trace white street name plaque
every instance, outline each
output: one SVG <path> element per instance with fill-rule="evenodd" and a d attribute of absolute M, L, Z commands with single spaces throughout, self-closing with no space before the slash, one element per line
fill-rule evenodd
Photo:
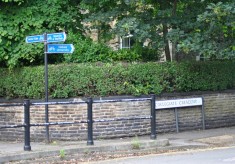
<path fill-rule="evenodd" d="M 186 99 L 180 99 L 170 100 L 156 101 L 156 109 L 174 108 L 180 107 L 195 106 L 201 106 L 203 102 L 202 103 L 202 98 L 190 98 Z"/>

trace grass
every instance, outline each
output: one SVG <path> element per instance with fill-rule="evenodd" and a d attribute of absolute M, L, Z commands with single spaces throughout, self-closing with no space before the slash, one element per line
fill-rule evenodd
<path fill-rule="evenodd" d="M 140 149 L 141 145 L 141 144 L 138 137 L 136 136 L 131 142 L 132 149 Z"/>
<path fill-rule="evenodd" d="M 61 149 L 59 153 L 59 155 L 60 159 L 64 159 L 65 157 L 65 150 L 63 149 Z"/>

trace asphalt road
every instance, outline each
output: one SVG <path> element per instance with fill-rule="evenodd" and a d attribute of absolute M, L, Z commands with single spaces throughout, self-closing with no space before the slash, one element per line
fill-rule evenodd
<path fill-rule="evenodd" d="M 231 164 L 235 164 L 235 147 L 225 147 L 223 148 L 210 149 L 202 150 L 195 150 L 186 152 L 170 153 L 158 155 L 151 155 L 135 157 L 118 159 L 96 162 L 96 164 L 111 164 L 109 163 L 116 164 L 157 164 L 155 163 L 162 164 Z"/>

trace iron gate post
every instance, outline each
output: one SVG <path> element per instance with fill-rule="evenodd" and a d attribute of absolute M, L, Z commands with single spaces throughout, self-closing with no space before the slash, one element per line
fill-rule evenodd
<path fill-rule="evenodd" d="M 30 140 L 30 100 L 24 100 L 24 121 L 25 127 L 24 125 L 25 132 L 24 140 L 25 139 L 24 151 L 31 151 Z"/>
<path fill-rule="evenodd" d="M 155 109 L 156 111 L 155 107 L 155 103 L 156 99 L 155 101 L 156 98 L 154 94 L 152 94 L 151 97 L 151 134 L 150 138 L 152 139 L 156 139 L 156 112 Z"/>
<path fill-rule="evenodd" d="M 87 128 L 88 132 L 88 136 L 87 145 L 94 145 L 93 138 L 93 122 L 92 105 L 93 101 L 92 98 L 88 98 L 87 103 L 87 118 L 88 124 L 87 122 L 88 126 L 88 130 Z"/>

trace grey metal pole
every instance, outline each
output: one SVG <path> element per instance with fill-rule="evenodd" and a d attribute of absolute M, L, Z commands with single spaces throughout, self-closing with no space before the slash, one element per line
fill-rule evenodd
<path fill-rule="evenodd" d="M 47 33 L 45 33 L 44 36 L 44 60 L 45 68 L 44 68 L 45 75 L 44 79 L 45 77 L 45 102 L 48 102 L 48 63 L 47 48 Z M 49 123 L 49 119 L 48 104 L 46 104 L 45 107 L 45 122 L 48 123 Z M 46 125 L 46 135 L 47 143 L 51 142 L 50 141 L 49 136 L 49 125 Z"/>
<path fill-rule="evenodd" d="M 151 97 L 151 134 L 150 138 L 152 139 L 156 139 L 156 111 L 155 107 L 156 103 L 155 105 L 156 98 L 154 94 L 152 94 Z"/>
<path fill-rule="evenodd" d="M 24 126 L 25 132 L 24 140 L 25 139 L 24 151 L 31 151 L 30 140 L 30 102 L 29 100 L 25 100 L 24 103 L 24 120 L 25 128 Z"/>
<path fill-rule="evenodd" d="M 177 108 L 174 109 L 175 117 L 176 129 L 177 133 L 179 133 L 179 129 L 178 116 L 178 112 Z"/>

